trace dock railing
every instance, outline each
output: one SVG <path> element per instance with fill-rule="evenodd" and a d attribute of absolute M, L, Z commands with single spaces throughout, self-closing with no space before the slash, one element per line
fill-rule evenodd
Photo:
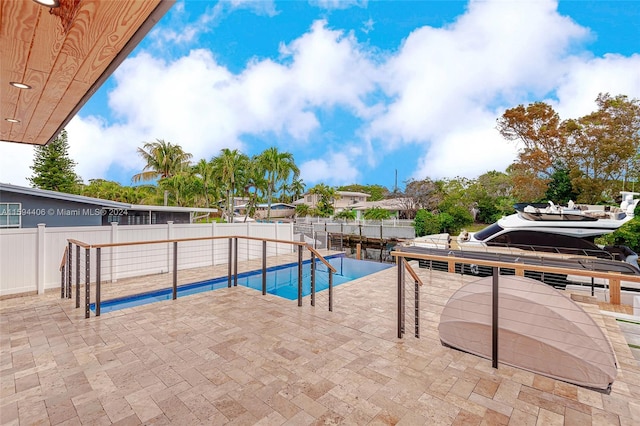
<path fill-rule="evenodd" d="M 498 357 L 498 305 L 499 301 L 501 269 L 515 270 L 515 275 L 524 277 L 526 272 L 533 272 L 570 275 L 592 278 L 598 278 L 607 280 L 611 304 L 620 304 L 620 284 L 621 280 L 634 283 L 640 283 L 640 276 L 626 275 L 618 273 L 604 272 L 547 266 L 458 257 L 453 255 L 447 256 L 412 252 L 394 251 L 390 254 L 395 257 L 398 271 L 397 288 L 397 328 L 398 338 L 402 338 L 405 333 L 406 299 L 411 298 L 411 292 L 405 289 L 407 280 L 405 273 L 409 260 L 417 260 L 427 267 L 431 273 L 434 269 L 434 263 L 443 263 L 448 265 L 446 272 L 454 274 L 465 269 L 465 265 L 470 266 L 472 265 L 490 267 L 492 271 L 491 314 L 492 346 L 492 359 L 493 367 L 497 369 Z M 415 284 L 415 290 L 413 294 L 415 310 L 415 337 L 419 337 L 419 311 L 420 295 L 418 291 L 419 278 L 415 274 L 411 274 L 412 281 L 409 285 Z M 466 281 L 475 279 L 475 277 L 467 275 Z M 459 274 L 461 278 L 461 287 L 463 274 Z"/>
<path fill-rule="evenodd" d="M 263 296 L 267 294 L 267 271 L 284 263 L 297 263 L 297 275 L 296 279 L 298 306 L 303 305 L 303 273 L 304 253 L 309 252 L 311 285 L 310 302 L 313 307 L 316 303 L 316 262 L 325 263 L 328 274 L 328 309 L 333 312 L 333 274 L 336 270 L 319 251 L 304 242 L 244 236 L 230 235 L 226 236 L 203 237 L 97 244 L 92 244 L 69 238 L 61 266 L 61 298 L 71 298 L 73 284 L 75 287 L 76 309 L 83 305 L 85 310 L 85 318 L 89 318 L 92 306 L 91 287 L 95 287 L 94 306 L 96 316 L 100 316 L 102 303 L 111 299 L 138 295 L 146 292 L 171 288 L 172 298 L 176 300 L 180 285 L 226 277 L 227 287 L 237 287 L 239 275 L 258 270 L 262 276 L 261 288 Z M 104 288 L 105 283 L 113 283 L 108 289 L 105 299 Z M 81 289 L 84 289 L 84 300 L 81 300 Z M 115 284 L 124 280 L 127 284 Z M 244 270 L 239 272 L 239 266 Z"/>

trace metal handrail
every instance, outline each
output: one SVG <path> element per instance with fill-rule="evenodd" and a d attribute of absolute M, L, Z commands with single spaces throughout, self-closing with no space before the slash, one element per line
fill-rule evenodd
<path fill-rule="evenodd" d="M 311 253 L 312 271 L 312 282 L 311 305 L 315 307 L 315 259 L 318 259 L 327 266 L 329 278 L 329 311 L 333 311 L 333 274 L 336 270 L 318 251 L 305 242 L 246 236 L 225 235 L 227 236 L 218 236 L 183 238 L 112 243 L 91 244 L 74 239 L 68 239 L 69 251 L 72 245 L 76 245 L 77 250 L 76 281 L 76 308 L 80 306 L 79 284 L 79 274 L 80 247 L 84 248 L 86 257 L 85 312 L 85 318 L 89 318 L 89 287 L 90 281 L 89 272 L 90 258 L 89 254 L 91 249 L 95 249 L 97 266 L 96 273 L 96 316 L 100 316 L 100 267 L 101 249 L 117 247 L 143 245 L 172 243 L 174 256 L 173 263 L 173 298 L 177 298 L 177 250 L 179 242 L 186 242 L 229 239 L 229 263 L 228 284 L 230 288 L 233 276 L 233 286 L 237 286 L 238 278 L 238 243 L 238 239 L 261 241 L 263 246 L 262 253 L 263 284 L 262 292 L 266 295 L 266 243 L 270 242 L 278 244 L 289 244 L 298 247 L 299 255 L 300 274 L 302 267 L 302 249 L 306 248 Z M 298 306 L 302 306 L 302 283 L 300 278 L 299 287 Z M 70 288 L 71 277 L 69 278 L 69 292 Z M 234 259 L 233 266 L 231 259 Z"/>

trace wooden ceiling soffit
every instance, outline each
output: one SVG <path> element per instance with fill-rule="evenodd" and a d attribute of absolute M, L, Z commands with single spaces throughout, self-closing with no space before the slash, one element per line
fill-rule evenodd
<path fill-rule="evenodd" d="M 39 145 L 43 145 L 52 141 L 176 1 L 173 0 L 60 0 L 60 8 L 49 9 L 29 0 L 1 1 L 0 6 L 0 114 L 0 140 L 5 141 Z M 29 91 L 11 87 L 8 82 L 22 82 L 33 87 Z M 6 118 L 18 119 L 17 123 L 8 122 Z"/>

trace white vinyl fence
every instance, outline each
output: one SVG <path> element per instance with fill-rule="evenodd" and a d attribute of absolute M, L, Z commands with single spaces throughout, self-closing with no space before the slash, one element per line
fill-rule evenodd
<path fill-rule="evenodd" d="M 263 223 L 246 223 L 218 224 L 185 224 L 137 225 L 119 226 L 115 223 L 110 226 L 78 227 L 46 227 L 42 225 L 37 228 L 15 229 L 0 229 L 0 297 L 24 293 L 42 293 L 46 290 L 60 288 L 60 266 L 68 238 L 91 244 L 119 243 L 126 242 L 234 235 L 276 239 L 294 241 L 293 224 Z M 144 250 L 155 250 L 147 266 L 150 271 L 158 272 L 165 268 L 170 256 L 168 244 L 166 242 L 161 249 L 167 251 L 166 257 L 157 255 L 158 245 L 147 245 L 139 246 L 140 253 L 136 253 L 138 259 L 144 259 Z M 215 245 L 211 242 L 211 254 L 204 253 L 199 249 L 199 259 L 186 259 L 180 269 L 200 266 L 207 263 L 207 258 L 214 262 L 213 257 L 214 249 L 225 242 L 218 240 Z M 127 272 L 127 266 L 120 266 L 111 278 L 122 278 L 133 275 Z M 282 243 L 282 253 L 292 250 L 291 246 Z M 242 245 L 239 245 L 239 256 L 242 256 Z"/>

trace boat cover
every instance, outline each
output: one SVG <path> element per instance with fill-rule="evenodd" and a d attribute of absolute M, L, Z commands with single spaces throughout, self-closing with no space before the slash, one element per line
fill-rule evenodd
<path fill-rule="evenodd" d="M 519 276 L 499 276 L 498 360 L 502 363 L 582 386 L 604 390 L 609 389 L 617 374 L 616 361 L 612 347 L 600 328 L 580 306 L 561 292 L 539 281 Z M 491 325 L 492 299 L 491 294 L 493 277 L 489 276 L 464 286 L 451 296 L 441 315 L 439 330 L 441 341 L 447 345 L 476 355 L 490 359 L 492 350 Z"/>

